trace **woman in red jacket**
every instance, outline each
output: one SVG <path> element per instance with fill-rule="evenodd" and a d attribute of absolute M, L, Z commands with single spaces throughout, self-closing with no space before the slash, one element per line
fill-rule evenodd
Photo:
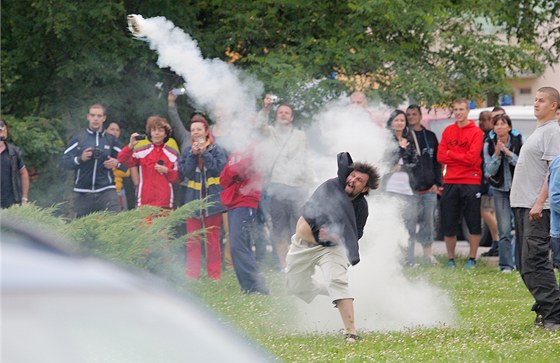
<path fill-rule="evenodd" d="M 172 184 L 179 182 L 177 162 L 179 153 L 177 144 L 174 139 L 170 138 L 171 128 L 167 120 L 159 116 L 155 115 L 148 118 L 146 124 L 146 133 L 149 137 L 135 133 L 131 135 L 129 144 L 122 149 L 118 156 L 118 161 L 129 167 L 139 166 L 139 183 L 137 193 L 137 206 L 148 205 L 169 209 L 173 209 L 173 202 L 174 198 Z"/>

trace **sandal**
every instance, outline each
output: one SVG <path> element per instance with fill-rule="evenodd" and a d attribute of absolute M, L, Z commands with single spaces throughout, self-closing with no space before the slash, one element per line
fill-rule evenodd
<path fill-rule="evenodd" d="M 346 343 L 353 343 L 362 340 L 363 338 L 355 334 L 346 333 L 348 334 L 344 334 L 344 336 Z"/>

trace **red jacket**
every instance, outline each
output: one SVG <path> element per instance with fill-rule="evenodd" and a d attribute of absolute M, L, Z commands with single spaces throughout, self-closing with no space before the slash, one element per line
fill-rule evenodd
<path fill-rule="evenodd" d="M 132 151 L 127 144 L 118 155 L 118 161 L 130 167 L 139 166 L 139 177 L 140 177 L 137 194 L 137 206 L 148 205 L 170 209 L 173 208 L 173 202 L 174 198 L 172 184 L 179 182 L 177 163 L 178 155 L 178 148 L 176 143 L 172 138 L 164 144 L 160 145 L 155 145 L 148 141 L 141 141 L 135 145 Z M 155 170 L 155 166 L 160 159 L 168 169 L 168 174 L 161 174 Z"/>
<path fill-rule="evenodd" d="M 481 167 L 482 163 L 483 133 L 471 119 L 466 126 L 460 127 L 455 123 L 446 127 L 442 135 L 441 141 L 439 145 L 437 156 L 438 161 L 446 166 L 444 173 L 444 184 L 474 184 L 478 185 L 481 183 L 482 173 Z"/>
<path fill-rule="evenodd" d="M 247 207 L 256 209 L 259 203 L 262 187 L 262 176 L 260 172 L 256 170 L 255 164 L 250 152 L 239 153 L 234 151 L 230 156 L 228 162 L 221 173 L 220 178 L 220 184 L 224 189 L 221 193 L 220 197 L 223 205 L 229 210 L 240 207 Z"/>

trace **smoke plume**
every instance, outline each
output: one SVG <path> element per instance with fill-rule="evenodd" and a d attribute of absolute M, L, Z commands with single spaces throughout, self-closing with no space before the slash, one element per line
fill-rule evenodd
<path fill-rule="evenodd" d="M 406 246 L 408 237 L 402 220 L 401 205 L 380 191 L 372 193 L 368 198 L 370 212 L 364 235 L 360 241 L 361 262 L 356 266 L 350 268 L 350 288 L 355 298 L 356 322 L 358 329 L 377 330 L 396 330 L 418 326 L 433 326 L 452 323 L 455 315 L 450 299 L 443 291 L 423 281 L 411 281 L 404 277 L 401 266 L 402 246 Z M 134 35 L 148 42 L 149 46 L 157 52 L 159 67 L 169 67 L 184 78 L 187 92 L 197 105 L 210 111 L 221 113 L 234 129 L 247 128 L 248 122 L 254 119 L 257 99 L 263 94 L 262 84 L 223 61 L 205 59 L 192 38 L 163 17 L 145 19 L 138 15 L 129 15 L 130 30 Z M 306 132 L 312 149 L 309 154 L 309 177 L 310 191 L 324 181 L 337 175 L 336 154 L 342 151 L 349 151 L 355 161 L 365 161 L 377 165 L 383 174 L 389 170 L 383 162 L 384 151 L 390 147 L 388 132 L 375 125 L 367 111 L 341 100 L 333 103 L 315 116 L 313 124 Z M 308 305 L 297 301 L 298 310 L 297 323 L 299 329 L 306 331 L 334 331 L 341 328 L 340 316 L 327 297 L 320 296 Z M 243 135 L 239 140 L 248 144 L 247 138 Z M 294 166 L 294 170 L 302 169 Z"/>

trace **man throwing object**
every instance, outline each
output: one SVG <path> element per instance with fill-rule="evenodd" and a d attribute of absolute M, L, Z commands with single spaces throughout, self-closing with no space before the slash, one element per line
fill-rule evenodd
<path fill-rule="evenodd" d="M 338 153 L 338 177 L 330 179 L 319 186 L 303 207 L 302 214 L 297 223 L 296 232 L 292 237 L 292 243 L 287 256 L 287 283 L 288 293 L 296 295 L 309 304 L 319 294 L 327 295 L 331 297 L 341 316 L 346 331 L 345 338 L 348 343 L 361 339 L 356 333 L 354 318 L 353 300 L 348 289 L 348 267 L 359 262 L 358 240 L 362 237 L 364 228 L 368 215 L 368 206 L 365 196 L 369 191 L 378 187 L 380 175 L 374 166 L 364 163 L 353 163 L 349 152 Z M 317 285 L 312 278 L 316 265 L 321 269 L 327 282 L 326 288 Z"/>

